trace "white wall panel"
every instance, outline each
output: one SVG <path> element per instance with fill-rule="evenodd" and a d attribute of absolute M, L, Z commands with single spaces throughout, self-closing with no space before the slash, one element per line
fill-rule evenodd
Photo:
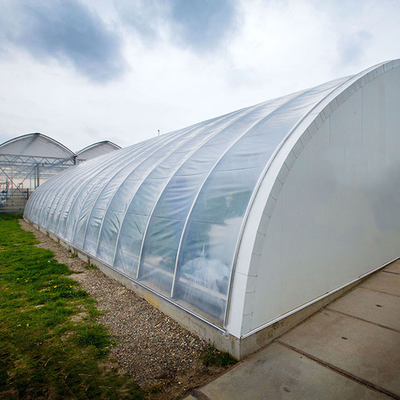
<path fill-rule="evenodd" d="M 294 146 L 297 158 L 288 162 L 291 168 L 285 180 L 268 224 L 262 224 L 262 229 L 266 231 L 265 242 L 262 247 L 257 236 L 254 249 L 258 254 L 261 247 L 261 263 L 257 263 L 257 267 L 250 266 L 250 271 L 258 276 L 256 290 L 249 298 L 250 303 L 256 307 L 252 314 L 244 316 L 243 335 L 262 326 L 344 285 L 398 257 L 400 253 L 400 160 L 398 153 L 400 146 L 400 68 L 379 74 L 375 73 L 363 78 L 364 86 L 353 84 L 351 90 L 345 90 L 333 104 L 340 104 L 318 129 L 300 153 L 298 143 Z"/>

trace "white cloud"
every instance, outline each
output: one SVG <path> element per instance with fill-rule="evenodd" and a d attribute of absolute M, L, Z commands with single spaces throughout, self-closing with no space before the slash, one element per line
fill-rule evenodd
<path fill-rule="evenodd" d="M 368 0 L 360 2 L 288 0 L 284 1 L 236 0 L 235 17 L 227 21 L 228 37 L 216 42 L 214 48 L 206 51 L 194 43 L 190 46 L 191 35 L 185 35 L 185 45 L 176 41 L 168 28 L 159 30 L 151 45 L 120 19 L 122 1 L 116 0 L 117 8 L 108 0 L 85 2 L 89 15 L 96 15 L 104 22 L 106 31 L 118 38 L 118 51 L 115 56 L 123 58 L 128 67 L 118 80 L 110 80 L 99 85 L 96 80 L 88 80 L 85 70 L 61 63 L 59 58 L 48 57 L 43 61 L 21 46 L 16 46 L 0 35 L 1 60 L 0 67 L 0 116 L 0 142 L 18 135 L 38 131 L 55 138 L 75 151 L 98 140 L 110 140 L 125 146 L 156 135 L 159 128 L 163 133 L 275 97 L 316 85 L 335 78 L 358 72 L 381 61 L 399 57 L 400 4 L 396 2 Z M 4 14 L 2 19 L 12 26 L 16 18 Z M 95 68 L 102 69 L 102 58 L 96 60 Z M 170 17 L 170 28 L 177 21 Z"/>

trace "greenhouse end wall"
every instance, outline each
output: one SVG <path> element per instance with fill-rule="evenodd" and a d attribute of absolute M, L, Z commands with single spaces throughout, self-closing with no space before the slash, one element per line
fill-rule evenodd
<path fill-rule="evenodd" d="M 251 255 L 238 254 L 241 261 L 251 260 L 247 267 L 238 263 L 236 272 L 247 272 L 246 289 L 240 289 L 244 296 L 239 330 L 241 337 L 246 338 L 281 319 L 364 277 L 399 257 L 400 253 L 400 159 L 397 152 L 400 147 L 400 70 L 398 60 L 371 69 L 355 77 L 340 89 L 339 93 L 333 93 L 324 100 L 311 115 L 307 116 L 281 147 L 264 181 L 265 187 L 261 187 L 254 207 L 256 215 L 250 216 L 242 241 L 255 243 L 251 250 L 245 247 L 240 250 L 251 251 Z M 234 331 L 233 322 L 229 331 Z"/>

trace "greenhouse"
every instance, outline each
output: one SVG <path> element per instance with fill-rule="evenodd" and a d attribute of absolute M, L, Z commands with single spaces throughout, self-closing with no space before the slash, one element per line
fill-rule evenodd
<path fill-rule="evenodd" d="M 396 183 L 400 175 L 400 62 L 396 60 L 379 64 L 356 75 L 339 79 L 283 97 L 271 100 L 169 133 L 77 165 L 48 180 L 34 192 L 27 204 L 24 215 L 26 219 L 144 297 L 188 328 L 239 358 L 262 347 L 276 335 L 363 277 L 399 257 L 400 247 L 400 185 Z"/>
<path fill-rule="evenodd" d="M 112 142 L 106 141 L 95 143 L 83 149 L 76 154 L 59 142 L 47 136 L 40 133 L 31 133 L 25 135 L 19 136 L 7 141 L 0 145 L 0 212 L 23 212 L 26 202 L 30 195 L 39 185 L 58 173 L 80 162 L 120 149 L 120 147 Z"/>
<path fill-rule="evenodd" d="M 121 149 L 121 147 L 114 143 L 109 141 L 100 141 L 102 142 L 97 142 L 84 148 L 76 153 L 76 162 L 78 163 L 84 161 L 109 153 L 109 152 Z"/>
<path fill-rule="evenodd" d="M 75 164 L 75 154 L 66 147 L 57 141 L 45 135 L 38 133 L 31 133 L 11 139 L 0 145 L 0 188 L 1 192 L 0 205 L 0 211 L 9 212 L 22 212 L 31 192 L 37 188 L 40 184 L 56 174 Z"/>

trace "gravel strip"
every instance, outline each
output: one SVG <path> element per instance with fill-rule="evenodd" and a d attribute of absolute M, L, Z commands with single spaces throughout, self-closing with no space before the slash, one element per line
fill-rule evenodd
<path fill-rule="evenodd" d="M 40 242 L 37 246 L 53 251 L 57 261 L 68 265 L 76 274 L 71 276 L 97 301 L 97 308 L 104 312 L 99 318 L 100 322 L 107 326 L 111 334 L 117 341 L 117 345 L 113 347 L 111 351 L 120 366 L 129 373 L 142 388 L 157 387 L 158 394 L 150 395 L 155 399 L 172 399 L 208 381 L 225 370 L 224 368 L 205 367 L 199 359 L 200 354 L 208 347 L 209 343 L 183 328 L 176 322 L 164 314 L 142 298 L 113 279 L 108 277 L 97 269 L 86 269 L 87 264 L 67 251 L 64 247 L 57 243 L 25 221 L 20 219 L 21 227 L 25 230 L 33 233 Z"/>

